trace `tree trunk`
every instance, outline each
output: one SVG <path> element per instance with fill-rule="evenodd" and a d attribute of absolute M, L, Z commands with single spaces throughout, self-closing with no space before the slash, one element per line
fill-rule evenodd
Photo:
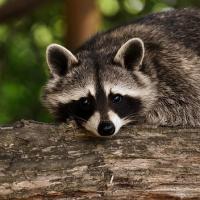
<path fill-rule="evenodd" d="M 96 33 L 99 28 L 101 21 L 101 15 L 99 10 L 96 4 L 96 1 L 92 0 L 65 0 L 65 22 L 66 20 L 65 26 L 66 30 L 65 31 L 65 39 L 67 47 L 71 50 L 73 50 L 80 46 L 82 43 L 95 33 Z"/>
<path fill-rule="evenodd" d="M 73 124 L 63 124 L 59 126 L 28 121 L 21 121 L 10 127 L 4 127 L 0 128 L 0 199 L 40 200 L 89 199 L 128 200 L 191 200 L 200 199 L 200 129 L 160 128 L 136 126 L 130 126 L 122 130 L 119 134 L 112 138 L 108 139 L 102 139 L 89 136 L 87 132 L 74 127 Z"/>

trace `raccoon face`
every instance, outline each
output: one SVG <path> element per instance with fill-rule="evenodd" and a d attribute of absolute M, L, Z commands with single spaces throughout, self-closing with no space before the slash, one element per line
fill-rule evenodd
<path fill-rule="evenodd" d="M 72 118 L 80 125 L 98 136 L 111 136 L 116 134 L 122 126 L 130 122 L 137 122 L 142 120 L 145 112 L 149 110 L 153 104 L 155 99 L 155 89 L 149 78 L 145 75 L 139 69 L 144 57 L 144 45 L 141 39 L 137 38 L 133 38 L 121 46 L 113 58 L 113 62 L 104 64 L 97 59 L 103 59 L 99 56 L 95 57 L 91 56 L 94 52 L 85 51 L 77 54 L 76 56 L 62 46 L 55 44 L 51 44 L 47 49 L 47 62 L 52 76 L 44 89 L 42 99 L 47 108 L 52 112 L 59 121 L 65 122 L 67 118 Z"/>

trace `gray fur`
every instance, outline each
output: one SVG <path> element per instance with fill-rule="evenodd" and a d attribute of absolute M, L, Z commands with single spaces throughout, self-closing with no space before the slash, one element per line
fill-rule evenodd
<path fill-rule="evenodd" d="M 59 54 L 64 55 L 64 60 L 65 58 L 67 62 L 66 63 L 69 67 L 73 65 L 74 64 L 78 63 L 78 61 L 77 59 L 71 52 L 60 45 L 56 44 L 52 44 L 48 46 L 46 53 L 47 62 L 50 70 L 52 74 L 59 76 L 60 76 L 59 70 L 60 71 L 58 66 L 56 65 L 60 64 L 55 62 L 55 59 L 51 59 L 53 58 L 52 54 L 55 54 L 57 52 Z"/>
<path fill-rule="evenodd" d="M 143 41 L 139 38 L 131 38 L 133 39 L 129 39 L 125 44 L 123 44 L 117 52 L 114 58 L 114 62 L 120 64 L 122 65 L 120 66 L 126 67 L 125 59 L 124 58 L 126 53 L 130 48 L 132 51 L 134 50 L 137 52 L 131 52 L 132 54 L 136 54 L 136 58 L 138 59 L 133 59 L 134 63 L 131 63 L 131 68 L 135 68 L 141 65 L 143 61 L 144 57 L 145 49 L 144 50 L 144 45 Z"/>
<path fill-rule="evenodd" d="M 78 64 L 74 65 L 68 73 L 62 77 L 55 77 L 50 80 L 44 88 L 43 97 L 43 101 L 52 113 L 56 113 L 56 109 L 59 103 L 58 96 L 82 89 L 87 85 L 94 85 L 95 90 L 97 90 L 96 86 L 97 78 L 104 89 L 109 85 L 120 85 L 133 91 L 137 91 L 135 95 L 142 100 L 142 108 L 138 114 L 130 120 L 136 123 L 142 123 L 158 125 L 175 126 L 179 125 L 184 126 L 200 126 L 200 33 L 199 29 L 200 25 L 200 13 L 198 10 L 186 9 L 165 12 L 149 15 L 132 23 L 118 27 L 103 33 L 99 33 L 84 44 L 74 54 L 78 61 Z M 130 71 L 123 67 L 120 59 L 124 59 L 122 54 L 115 59 L 118 51 L 127 41 L 139 37 L 144 44 L 144 57 L 139 66 L 135 67 Z"/>

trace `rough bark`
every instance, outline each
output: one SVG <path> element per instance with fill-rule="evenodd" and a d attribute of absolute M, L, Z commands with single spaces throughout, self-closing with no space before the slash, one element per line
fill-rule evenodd
<path fill-rule="evenodd" d="M 108 139 L 102 139 L 91 137 L 84 131 L 74 127 L 72 124 L 58 126 L 28 121 L 21 121 L 10 127 L 4 127 L 0 128 L 0 199 L 25 199 L 29 200 L 54 199 L 60 200 L 69 199 L 104 199 L 115 200 L 119 199 L 144 200 L 191 200 L 200 199 L 200 129 L 139 127 L 130 126 L 122 130 L 119 134 L 112 138 Z"/>

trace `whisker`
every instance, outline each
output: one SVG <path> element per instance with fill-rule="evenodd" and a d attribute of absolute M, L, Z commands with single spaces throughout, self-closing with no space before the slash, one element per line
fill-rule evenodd
<path fill-rule="evenodd" d="M 134 113 L 128 115 L 123 119 L 126 119 L 134 117 L 138 117 L 140 115 L 136 114 L 132 114 Z"/>
<path fill-rule="evenodd" d="M 72 116 L 75 117 L 75 118 L 80 120 L 84 122 L 84 123 L 88 123 L 86 122 L 88 121 L 78 116 L 73 114 Z M 93 127 L 88 124 L 87 125 L 88 127 L 92 129 L 95 128 Z"/>
<path fill-rule="evenodd" d="M 87 120 L 85 120 L 85 119 L 78 116 L 72 113 L 68 113 L 70 114 L 72 119 L 77 118 L 75 119 L 79 119 L 84 122 L 87 122 Z"/>
<path fill-rule="evenodd" d="M 139 120 L 135 118 L 142 117 L 137 114 L 131 113 L 133 114 L 130 114 L 123 118 L 123 120 L 124 120 L 126 124 L 134 123 L 138 121 Z"/>

